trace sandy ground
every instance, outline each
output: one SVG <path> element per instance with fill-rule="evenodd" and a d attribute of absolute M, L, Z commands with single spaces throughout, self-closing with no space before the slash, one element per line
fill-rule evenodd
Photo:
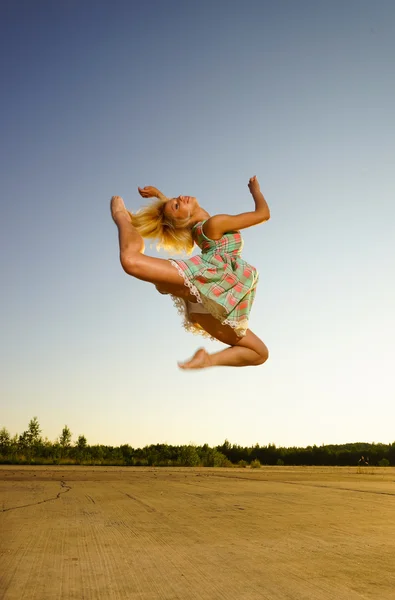
<path fill-rule="evenodd" d="M 166 469 L 90 467 L 0 467 L 0 599 L 12 600 L 104 599 L 153 600 L 318 600 L 395 599 L 395 469 L 301 468 L 274 467 L 258 469 Z"/>

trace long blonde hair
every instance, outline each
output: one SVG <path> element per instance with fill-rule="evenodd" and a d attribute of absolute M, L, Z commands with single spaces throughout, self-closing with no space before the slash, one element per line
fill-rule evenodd
<path fill-rule="evenodd" d="M 143 207 L 133 214 L 129 213 L 131 217 L 133 226 L 137 229 L 143 238 L 153 239 L 157 240 L 157 249 L 163 249 L 170 252 L 174 252 L 180 254 L 185 253 L 190 254 L 193 250 L 194 246 L 194 242 L 191 229 L 188 225 L 189 218 L 181 221 L 172 220 L 164 212 L 165 205 L 168 200 L 166 197 L 155 201 Z"/>

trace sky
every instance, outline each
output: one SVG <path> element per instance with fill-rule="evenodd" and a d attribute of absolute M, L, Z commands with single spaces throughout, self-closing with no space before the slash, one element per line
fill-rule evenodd
<path fill-rule="evenodd" d="M 13 434 L 24 432 L 32 416 L 37 416 L 44 435 L 54 441 L 66 423 L 76 438 L 83 433 L 90 444 L 220 444 L 225 440 L 242 445 L 305 446 L 363 441 L 388 443 L 395 441 L 394 341 L 395 337 L 395 110 L 395 5 L 392 0 L 270 1 L 98 0 L 2 0 L 0 7 L 0 185 L 1 211 L 0 234 L 0 424 Z M 176 366 L 201 346 L 215 352 L 224 346 L 187 333 L 169 297 L 159 295 L 153 286 L 126 275 L 119 264 L 116 228 L 109 215 L 110 196 L 120 194 L 131 211 L 143 204 L 136 186 L 155 185 L 168 196 L 194 195 L 208 212 L 236 214 L 255 208 L 246 184 L 256 174 L 272 214 L 268 222 L 244 231 L 243 257 L 259 269 L 260 280 L 249 326 L 269 346 L 270 357 L 265 366 L 182 371 Z M 158 255 L 154 245 L 147 244 L 147 255 Z"/>

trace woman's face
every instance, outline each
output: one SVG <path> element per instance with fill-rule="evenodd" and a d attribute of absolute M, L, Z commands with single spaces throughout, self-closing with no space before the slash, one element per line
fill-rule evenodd
<path fill-rule="evenodd" d="M 167 217 L 174 220 L 185 220 L 191 216 L 198 205 L 197 199 L 195 197 L 185 196 L 179 196 L 179 197 L 168 200 L 164 208 L 164 212 Z"/>

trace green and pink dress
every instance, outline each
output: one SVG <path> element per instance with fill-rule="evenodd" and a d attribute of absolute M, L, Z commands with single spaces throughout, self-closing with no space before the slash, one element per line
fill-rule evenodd
<path fill-rule="evenodd" d="M 211 314 L 223 324 L 231 326 L 238 336 L 242 337 L 246 334 L 250 312 L 255 296 L 259 276 L 256 269 L 241 258 L 243 240 L 239 231 L 225 233 L 219 240 L 211 240 L 203 232 L 204 221 L 196 224 L 192 231 L 194 241 L 201 249 L 202 253 L 185 260 L 170 259 L 171 263 L 178 269 L 191 293 L 196 299 L 197 303 L 193 312 L 205 312 Z M 191 304 L 180 298 L 172 296 L 175 305 L 179 312 L 183 316 L 185 329 L 191 332 L 209 335 L 196 323 L 190 320 Z"/>

